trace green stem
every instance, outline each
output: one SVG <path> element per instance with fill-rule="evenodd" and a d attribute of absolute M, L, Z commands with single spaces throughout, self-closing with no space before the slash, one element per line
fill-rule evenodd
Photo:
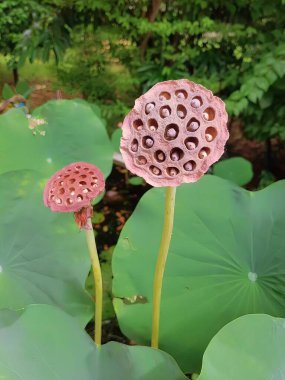
<path fill-rule="evenodd" d="M 158 257 L 156 267 L 154 279 L 153 292 L 153 299 L 152 322 L 152 330 L 151 347 L 158 348 L 159 334 L 160 308 L 162 288 L 163 278 L 168 252 L 170 244 L 173 227 L 175 201 L 176 187 L 166 187 L 165 209 L 164 218 L 164 223 L 162 235 Z"/>
<path fill-rule="evenodd" d="M 95 288 L 95 335 L 94 339 L 97 346 L 101 346 L 102 322 L 102 310 L 103 292 L 102 277 L 100 265 L 95 239 L 94 233 L 92 227 L 90 229 L 86 229 L 86 237 L 88 246 L 89 254 L 91 261 L 93 273 Z M 87 222 L 87 225 L 92 226 L 90 217 Z"/>

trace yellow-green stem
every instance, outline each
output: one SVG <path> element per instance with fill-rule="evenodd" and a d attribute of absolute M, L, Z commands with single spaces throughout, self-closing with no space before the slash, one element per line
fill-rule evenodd
<path fill-rule="evenodd" d="M 151 347 L 158 348 L 159 336 L 160 308 L 163 278 L 168 252 L 170 244 L 173 227 L 175 201 L 176 187 L 166 187 L 165 209 L 164 218 L 164 223 L 161 241 L 160 246 L 155 272 L 153 288 L 153 298 L 152 321 L 152 330 Z"/>
<path fill-rule="evenodd" d="M 101 346 L 102 322 L 102 310 L 103 292 L 102 277 L 99 259 L 96 244 L 94 233 L 92 228 L 86 230 L 86 235 L 89 253 L 91 261 L 95 287 L 95 335 L 94 339 L 97 346 Z M 90 226 L 92 226 L 91 220 L 89 217 L 87 224 Z"/>

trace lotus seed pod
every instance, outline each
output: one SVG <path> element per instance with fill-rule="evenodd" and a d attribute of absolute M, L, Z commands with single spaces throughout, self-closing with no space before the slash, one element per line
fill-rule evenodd
<path fill-rule="evenodd" d="M 206 150 L 201 150 L 199 153 L 199 158 L 203 159 L 203 158 L 207 157 L 208 154 Z"/>
<path fill-rule="evenodd" d="M 227 128 L 227 114 L 223 102 L 210 91 L 203 87 L 190 81 L 184 79 L 158 83 L 142 96 L 136 100 L 134 107 L 124 120 L 122 127 L 121 151 L 127 168 L 133 173 L 142 177 L 153 186 L 176 186 L 185 182 L 195 182 L 205 173 L 212 164 L 218 160 L 223 153 L 225 144 L 229 136 Z"/>
<path fill-rule="evenodd" d="M 146 105 L 145 109 L 147 114 L 149 113 L 154 109 L 155 105 L 154 103 L 150 103 L 146 104 Z"/>
<path fill-rule="evenodd" d="M 167 135 L 168 137 L 172 138 L 176 137 L 177 133 L 175 129 L 174 128 L 170 128 L 169 130 L 168 128 Z"/>
<path fill-rule="evenodd" d="M 208 142 L 211 142 L 213 140 L 213 136 L 211 134 L 207 133 L 206 133 L 205 137 Z"/>
<path fill-rule="evenodd" d="M 152 147 L 153 143 L 153 140 L 151 138 L 147 138 L 145 142 L 147 147 Z"/>
<path fill-rule="evenodd" d="M 192 132 L 196 131 L 199 127 L 199 123 L 195 121 L 192 121 L 189 125 L 189 126 L 188 130 L 191 132 Z"/>
<path fill-rule="evenodd" d="M 194 150 L 196 147 L 195 143 L 190 141 L 189 141 L 185 143 L 186 147 L 190 150 Z"/>
<path fill-rule="evenodd" d="M 191 102 L 191 106 L 195 108 L 196 108 L 200 107 L 202 103 L 201 102 L 198 98 L 193 98 Z"/>
<path fill-rule="evenodd" d="M 44 191 L 44 202 L 45 206 L 50 208 L 54 212 L 75 212 L 75 219 L 81 228 L 90 228 L 86 224 L 87 220 L 92 214 L 92 206 L 90 202 L 104 191 L 105 185 L 103 174 L 95 165 L 83 162 L 77 162 L 66 166 L 54 174 L 47 182 Z"/>

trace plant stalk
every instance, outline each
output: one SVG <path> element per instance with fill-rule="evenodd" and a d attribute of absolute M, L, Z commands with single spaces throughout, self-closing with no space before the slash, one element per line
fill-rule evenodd
<path fill-rule="evenodd" d="M 98 255 L 94 233 L 92 228 L 90 229 L 86 229 L 86 236 L 89 254 L 91 261 L 95 287 L 95 334 L 94 339 L 97 346 L 101 346 L 102 324 L 102 312 L 103 292 L 102 277 L 100 264 Z M 91 218 L 88 218 L 87 225 L 92 226 Z"/>
<path fill-rule="evenodd" d="M 151 347 L 158 348 L 159 338 L 160 309 L 163 277 L 172 234 L 174 217 L 175 201 L 176 187 L 166 187 L 165 209 L 164 218 L 164 223 L 159 251 L 156 266 L 154 278 L 153 291 L 153 299 L 152 322 L 152 328 Z"/>

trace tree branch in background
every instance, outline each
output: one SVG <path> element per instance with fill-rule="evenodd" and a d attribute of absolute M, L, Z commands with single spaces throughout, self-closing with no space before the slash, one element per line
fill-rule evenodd
<path fill-rule="evenodd" d="M 147 17 L 150 23 L 153 23 L 158 15 L 161 3 L 161 0 L 152 0 L 152 2 L 151 7 L 147 13 Z M 146 50 L 148 43 L 149 40 L 151 36 L 151 32 L 147 32 L 144 37 L 140 47 L 141 52 L 141 56 L 142 62 L 144 59 Z"/>

